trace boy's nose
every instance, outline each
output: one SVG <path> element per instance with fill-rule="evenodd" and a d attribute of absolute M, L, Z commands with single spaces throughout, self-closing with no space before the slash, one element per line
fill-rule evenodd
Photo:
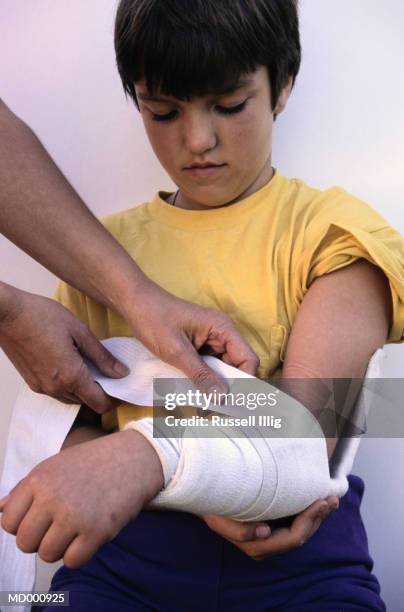
<path fill-rule="evenodd" d="M 217 138 L 215 128 L 211 119 L 208 117 L 197 116 L 199 117 L 191 117 L 185 122 L 183 134 L 184 144 L 189 152 L 194 155 L 200 155 L 212 149 L 216 146 Z"/>

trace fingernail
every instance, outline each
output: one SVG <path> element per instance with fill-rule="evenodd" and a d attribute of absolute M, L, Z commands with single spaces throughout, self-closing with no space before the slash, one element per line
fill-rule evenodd
<path fill-rule="evenodd" d="M 130 373 L 130 369 L 128 367 L 121 363 L 117 361 L 115 361 L 114 366 L 113 368 L 116 373 L 122 376 L 126 376 Z"/>
<path fill-rule="evenodd" d="M 271 531 L 268 525 L 261 525 L 257 527 L 255 531 L 256 537 L 260 538 L 261 539 L 267 538 L 271 533 Z"/>

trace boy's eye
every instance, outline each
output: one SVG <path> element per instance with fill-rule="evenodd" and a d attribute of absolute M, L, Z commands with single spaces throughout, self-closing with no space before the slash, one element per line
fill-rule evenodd
<path fill-rule="evenodd" d="M 228 115 L 235 114 L 239 113 L 244 110 L 248 101 L 248 98 L 238 105 L 229 107 L 219 106 L 216 107 L 217 111 L 221 114 Z"/>
<path fill-rule="evenodd" d="M 152 120 L 155 121 L 160 122 L 169 121 L 175 118 L 177 112 L 178 111 L 174 110 L 170 112 L 165 114 L 160 114 L 152 113 Z"/>
<path fill-rule="evenodd" d="M 223 115 L 230 115 L 239 113 L 243 111 L 248 101 L 248 98 L 241 103 L 237 105 L 228 107 L 222 106 L 216 106 L 216 111 Z M 177 110 L 173 110 L 168 113 L 162 114 L 152 113 L 152 120 L 158 122 L 163 122 L 173 120 L 177 115 Z"/>

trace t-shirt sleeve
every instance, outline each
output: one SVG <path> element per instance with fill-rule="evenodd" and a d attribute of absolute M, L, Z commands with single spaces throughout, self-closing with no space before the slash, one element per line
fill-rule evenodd
<path fill-rule="evenodd" d="M 297 281 L 298 301 L 302 299 L 315 278 L 344 267 L 360 259 L 366 259 L 381 269 L 389 281 L 392 304 L 392 322 L 387 343 L 404 342 L 404 238 L 397 230 L 390 226 L 384 218 L 369 206 L 341 189 L 336 188 L 324 193 L 329 197 L 319 197 L 311 203 L 304 212 L 297 242 L 301 247 L 297 263 Z"/>

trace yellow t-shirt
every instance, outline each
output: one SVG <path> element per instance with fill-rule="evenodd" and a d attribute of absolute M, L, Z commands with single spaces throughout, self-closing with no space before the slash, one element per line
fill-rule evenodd
<path fill-rule="evenodd" d="M 163 200 L 164 193 L 157 194 L 152 201 L 106 217 L 103 221 L 107 228 L 130 254 L 147 276 L 173 294 L 186 300 L 223 311 L 232 318 L 236 326 L 260 358 L 259 377 L 279 376 L 290 332 L 300 304 L 311 283 L 317 277 L 348 265 L 363 257 L 382 269 L 390 282 L 393 310 L 393 319 L 387 342 L 404 342 L 404 239 L 383 217 L 366 204 L 338 187 L 323 191 L 313 189 L 300 180 L 288 179 L 277 170 L 272 179 L 256 193 L 233 205 L 204 211 L 192 211 L 174 207 Z M 131 335 L 131 330 L 122 318 L 62 282 L 56 293 L 56 298 L 87 324 L 98 338 Z"/>

